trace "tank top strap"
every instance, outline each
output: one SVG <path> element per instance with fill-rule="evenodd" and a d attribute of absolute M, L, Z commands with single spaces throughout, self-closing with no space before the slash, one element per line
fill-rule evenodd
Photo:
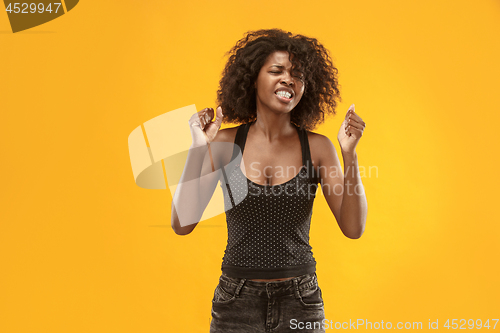
<path fill-rule="evenodd" d="M 296 126 L 298 132 L 302 150 L 302 158 L 303 164 L 306 168 L 308 173 L 308 175 L 312 180 L 315 183 L 319 183 L 319 179 L 317 174 L 313 166 L 308 138 L 307 131 Z"/>
<path fill-rule="evenodd" d="M 238 147 L 241 152 L 242 155 L 245 145 L 247 137 L 248 132 L 250 127 L 253 123 L 252 121 L 251 123 L 243 124 L 239 126 L 236 134 L 234 143 L 236 145 L 233 150 L 233 159 L 237 156 L 238 152 Z"/>
<path fill-rule="evenodd" d="M 233 152 L 232 154 L 231 161 L 233 161 L 237 158 L 239 153 L 243 154 L 243 150 L 245 145 L 247 134 L 251 123 L 246 123 L 248 124 L 243 124 L 238 127 L 234 142 L 235 144 L 233 148 Z M 232 207 L 236 206 L 229 183 L 228 177 L 225 171 L 225 167 L 222 167 L 221 169 L 224 181 L 231 203 Z M 232 174 L 232 172 L 237 165 L 229 169 L 229 174 Z"/>

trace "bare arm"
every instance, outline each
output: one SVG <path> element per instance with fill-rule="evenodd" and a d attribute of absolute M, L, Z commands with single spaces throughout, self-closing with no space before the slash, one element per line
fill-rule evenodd
<path fill-rule="evenodd" d="M 211 121 L 214 115 L 213 109 L 204 109 L 191 117 L 189 124 L 191 128 L 193 143 L 190 147 L 182 175 L 173 197 L 172 204 L 171 225 L 176 234 L 183 235 L 189 234 L 196 226 L 200 219 L 209 201 L 213 194 L 219 178 L 219 166 L 212 164 L 219 159 L 210 156 L 209 151 L 209 143 L 215 140 L 215 138 L 222 122 L 222 110 L 218 107 L 215 121 Z"/>
<path fill-rule="evenodd" d="M 362 135 L 365 125 L 361 118 L 354 111 L 354 104 L 349 109 L 339 132 L 338 137 L 344 162 L 344 172 L 342 172 L 335 148 L 329 139 L 325 137 L 318 139 L 318 152 L 322 191 L 329 206 L 336 219 L 339 226 L 345 236 L 355 239 L 361 237 L 365 228 L 367 216 L 367 201 L 362 182 L 360 177 L 357 156 L 355 148 Z"/>
<path fill-rule="evenodd" d="M 367 201 L 363 186 L 359 173 L 357 157 L 357 153 L 351 154 L 342 152 L 344 163 L 344 190 L 341 209 L 339 225 L 343 232 L 347 237 L 355 239 L 361 237 L 365 228 L 367 216 Z"/>

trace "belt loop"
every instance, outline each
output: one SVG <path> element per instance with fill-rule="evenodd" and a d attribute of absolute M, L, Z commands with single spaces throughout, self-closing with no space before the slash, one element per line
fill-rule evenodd
<path fill-rule="evenodd" d="M 241 280 L 235 292 L 235 296 L 238 297 L 239 297 L 239 294 L 243 286 L 246 281 L 246 279 L 241 279 Z"/>
<path fill-rule="evenodd" d="M 294 294 L 297 299 L 300 299 L 300 294 L 298 286 L 298 278 L 293 278 L 294 286 Z"/>

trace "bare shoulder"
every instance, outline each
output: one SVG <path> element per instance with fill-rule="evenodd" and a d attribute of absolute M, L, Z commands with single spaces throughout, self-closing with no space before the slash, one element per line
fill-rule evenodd
<path fill-rule="evenodd" d="M 219 130 L 213 142 L 234 142 L 236 135 L 236 134 L 238 127 L 230 127 L 232 128 L 228 128 Z"/>
<path fill-rule="evenodd" d="M 327 151 L 335 150 L 335 148 L 333 145 L 332 141 L 326 136 L 313 132 L 308 131 L 307 133 L 308 135 L 308 139 L 311 151 L 316 150 L 319 152 L 323 150 L 329 150 Z"/>
<path fill-rule="evenodd" d="M 322 161 L 326 160 L 333 155 L 337 156 L 335 147 L 330 139 L 326 136 L 313 132 L 307 131 L 309 144 L 311 153 L 311 157 L 313 161 L 313 164 L 318 165 L 322 165 Z"/>
<path fill-rule="evenodd" d="M 219 162 L 223 165 L 227 165 L 231 160 L 233 154 L 234 148 L 234 143 L 238 127 L 232 127 L 228 128 L 219 130 L 216 136 L 211 145 L 214 158 L 218 161 L 217 166 Z"/>

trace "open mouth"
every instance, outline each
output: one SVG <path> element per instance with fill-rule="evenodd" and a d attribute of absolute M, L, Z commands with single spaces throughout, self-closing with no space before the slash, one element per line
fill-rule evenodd
<path fill-rule="evenodd" d="M 289 102 L 293 99 L 294 95 L 294 94 L 293 90 L 281 87 L 282 88 L 278 88 L 275 92 L 275 94 L 279 99 L 280 101 L 288 103 Z"/>
<path fill-rule="evenodd" d="M 287 99 L 291 99 L 292 95 L 290 92 L 284 91 L 279 91 L 275 92 L 276 95 L 280 97 L 286 98 Z"/>

